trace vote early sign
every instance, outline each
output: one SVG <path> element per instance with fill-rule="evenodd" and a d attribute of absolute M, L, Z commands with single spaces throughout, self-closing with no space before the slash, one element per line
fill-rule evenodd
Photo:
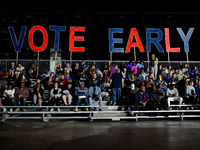
<path fill-rule="evenodd" d="M 123 52 L 129 53 L 131 48 L 134 47 L 138 47 L 140 52 L 145 52 L 145 50 L 140 38 L 137 28 L 131 28 L 125 51 L 123 47 L 119 48 L 114 47 L 115 43 L 123 43 L 123 38 L 114 38 L 114 34 L 119 33 L 123 33 L 125 29 L 121 28 L 109 28 L 108 31 L 109 48 L 109 52 L 116 53 L 125 53 Z M 146 52 L 151 52 L 151 45 L 154 44 L 159 52 L 164 52 L 163 48 L 159 42 L 163 39 L 163 36 L 165 39 L 165 46 L 166 52 L 180 52 L 180 48 L 179 47 L 173 48 L 171 47 L 170 42 L 170 33 L 169 28 L 165 28 L 164 31 L 164 36 L 162 30 L 157 28 L 146 28 Z M 45 50 L 48 44 L 48 34 L 47 30 L 43 27 L 39 25 L 37 25 L 32 27 L 29 31 L 28 36 L 28 42 L 31 49 L 36 52 L 41 52 Z M 85 32 L 85 27 L 79 26 L 70 26 L 69 41 L 69 51 L 74 52 L 83 52 L 85 51 L 85 47 L 76 47 L 74 44 L 75 41 L 84 41 L 84 36 L 75 36 L 75 32 Z M 21 33 L 19 38 L 17 38 L 15 34 L 14 27 L 10 26 L 11 27 L 8 27 L 15 51 L 16 52 L 20 52 L 23 44 L 27 28 L 27 26 L 22 26 Z M 51 25 L 50 24 L 49 29 L 51 32 L 55 32 L 54 45 L 54 51 L 57 52 L 59 48 L 60 32 L 62 32 L 66 31 L 66 26 L 55 26 Z M 189 28 L 189 29 L 186 35 L 183 31 L 182 28 L 176 28 L 176 29 L 184 43 L 184 48 L 185 52 L 189 52 L 189 41 L 194 30 L 194 28 Z M 37 46 L 34 44 L 34 40 L 33 36 L 36 31 L 40 31 L 42 34 L 43 38 L 43 42 L 41 46 Z M 151 37 L 152 33 L 157 34 L 156 38 Z M 135 38 L 135 42 L 133 42 L 134 37 Z"/>

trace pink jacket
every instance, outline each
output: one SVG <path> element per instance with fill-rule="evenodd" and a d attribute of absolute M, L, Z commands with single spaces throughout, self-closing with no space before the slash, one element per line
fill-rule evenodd
<path fill-rule="evenodd" d="M 137 67 L 136 66 L 132 66 L 131 69 L 132 70 L 134 75 L 137 74 Z"/>

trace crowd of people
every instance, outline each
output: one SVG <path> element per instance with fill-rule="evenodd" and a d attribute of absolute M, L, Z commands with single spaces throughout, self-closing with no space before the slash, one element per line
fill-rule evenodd
<path fill-rule="evenodd" d="M 113 63 L 110 66 L 106 64 L 103 66 L 101 70 L 95 65 L 88 66 L 83 60 L 81 64 L 77 63 L 72 67 L 67 62 L 66 66 L 62 66 L 58 62 L 54 68 L 55 72 L 47 72 L 42 75 L 37 75 L 34 63 L 31 63 L 28 68 L 24 68 L 21 64 L 17 64 L 17 67 L 13 62 L 6 72 L 3 72 L 1 67 L 0 70 L 0 101 L 5 106 L 10 106 L 10 111 L 20 111 L 19 107 L 13 110 L 12 106 L 26 106 L 27 98 L 30 98 L 30 93 L 28 88 L 30 87 L 34 88 L 33 94 L 31 94 L 34 106 L 35 105 L 43 106 L 44 90 L 49 90 L 49 101 L 51 106 L 60 106 L 62 101 L 66 105 L 72 105 L 72 101 L 75 106 L 79 106 L 82 100 L 86 106 L 90 106 L 90 110 L 94 110 L 93 101 L 99 101 L 99 111 L 102 111 L 103 94 L 107 92 L 110 98 L 110 102 L 109 105 L 120 105 L 120 101 L 124 100 L 127 101 L 127 110 L 138 110 L 139 106 L 145 109 L 154 110 L 158 109 L 165 110 L 170 110 L 171 101 L 179 101 L 179 109 L 183 109 L 181 107 L 183 100 L 191 104 L 198 104 L 200 95 L 200 81 L 199 77 L 200 73 L 196 65 L 190 68 L 186 64 L 177 68 L 172 68 L 172 65 L 165 66 L 159 65 L 158 57 L 157 59 L 154 54 L 152 54 L 152 58 L 150 62 L 150 72 L 144 69 L 144 61 L 142 60 L 138 63 L 129 61 L 129 63 L 118 66 Z M 16 88 L 11 83 L 12 79 L 16 84 Z M 35 83 L 31 83 L 31 79 L 36 79 Z M 78 111 L 78 107 L 75 107 L 75 111 Z M 88 111 L 89 107 L 86 107 L 86 111 Z M 52 107 L 50 111 L 55 111 Z M 59 107 L 56 111 L 61 111 Z M 5 107 L 3 111 L 7 111 Z M 22 111 L 26 111 L 24 108 Z"/>

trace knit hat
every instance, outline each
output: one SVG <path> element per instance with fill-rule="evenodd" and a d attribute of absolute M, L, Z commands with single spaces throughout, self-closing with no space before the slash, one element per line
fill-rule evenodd
<path fill-rule="evenodd" d="M 162 71 L 166 71 L 166 68 L 164 67 L 163 66 Z"/>

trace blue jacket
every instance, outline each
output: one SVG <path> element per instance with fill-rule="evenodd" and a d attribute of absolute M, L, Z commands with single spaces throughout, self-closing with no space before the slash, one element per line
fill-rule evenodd
<path fill-rule="evenodd" d="M 187 98 L 189 98 L 188 94 L 191 94 L 191 90 L 189 84 L 186 89 Z M 191 88 L 194 90 L 194 94 L 196 94 L 195 88 L 193 87 Z"/>
<path fill-rule="evenodd" d="M 75 96 L 85 96 L 88 97 L 88 89 L 85 87 L 84 86 L 85 94 L 83 95 L 81 94 L 80 91 L 81 90 L 80 87 L 78 87 L 75 92 Z"/>
<path fill-rule="evenodd" d="M 146 102 L 147 100 L 147 103 L 150 99 L 147 91 L 146 91 L 142 94 L 140 93 L 140 89 L 136 94 L 135 99 L 137 100 L 135 101 L 142 102 Z"/>
<path fill-rule="evenodd" d="M 96 86 L 95 94 L 96 96 L 100 96 L 101 98 L 101 91 L 100 87 Z M 88 92 L 88 96 L 91 97 L 93 97 L 93 87 L 90 87 Z"/>

